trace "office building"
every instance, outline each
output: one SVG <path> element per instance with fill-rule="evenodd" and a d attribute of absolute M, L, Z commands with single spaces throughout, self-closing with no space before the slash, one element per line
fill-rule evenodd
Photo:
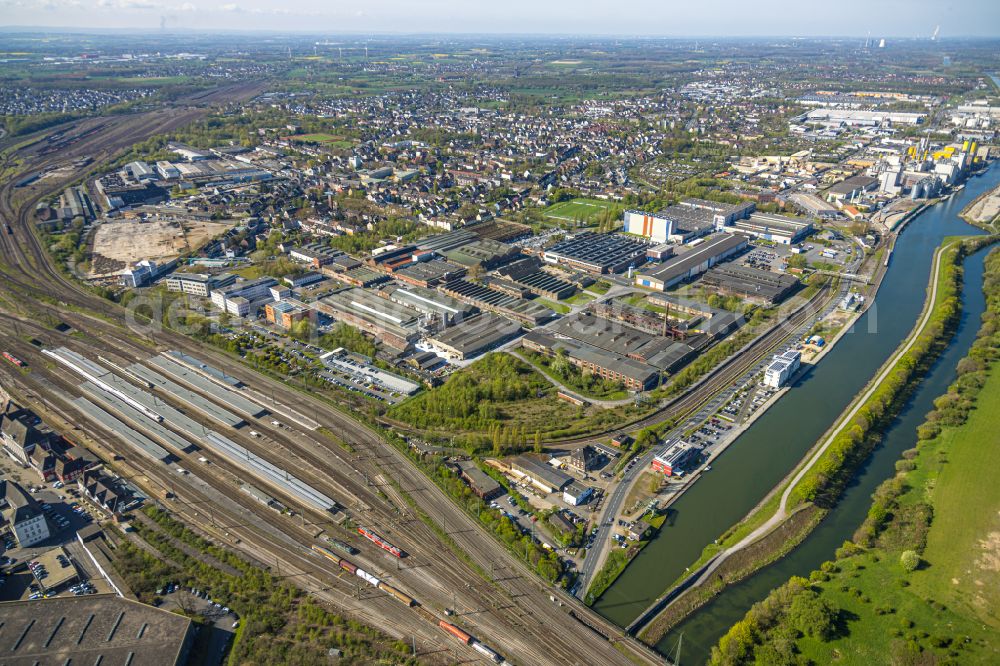
<path fill-rule="evenodd" d="M 293 325 L 307 317 L 307 311 L 304 310 L 285 301 L 278 301 L 265 304 L 265 317 L 268 322 L 286 329 L 291 329 Z"/>
<path fill-rule="evenodd" d="M 682 440 L 672 440 L 667 442 L 661 451 L 654 458 L 651 464 L 651 468 L 669 477 L 682 473 L 684 469 L 700 452 L 699 448 Z"/>
<path fill-rule="evenodd" d="M 239 282 L 224 288 L 215 289 L 211 293 L 211 298 L 214 305 L 227 313 L 237 316 L 244 317 L 249 316 L 252 304 L 263 299 L 270 299 L 270 288 L 278 284 L 276 279 L 269 277 L 264 277 L 254 280 Z"/>
<path fill-rule="evenodd" d="M 765 371 L 763 382 L 765 386 L 773 388 L 779 388 L 785 384 L 795 373 L 800 368 L 801 353 L 796 350 L 790 350 L 780 355 L 776 355 Z"/>
<path fill-rule="evenodd" d="M 226 287 L 235 283 L 237 277 L 232 274 L 223 274 L 215 275 L 192 273 L 174 273 L 165 279 L 168 291 L 179 292 L 197 296 L 206 297 L 210 296 L 213 290 Z"/>
<path fill-rule="evenodd" d="M 51 535 L 43 512 L 38 502 L 18 484 L 12 480 L 2 479 L 0 483 L 0 512 L 6 525 L 11 531 L 19 547 L 29 547 L 47 539 Z M 4 616 L 0 611 L 0 617 Z"/>

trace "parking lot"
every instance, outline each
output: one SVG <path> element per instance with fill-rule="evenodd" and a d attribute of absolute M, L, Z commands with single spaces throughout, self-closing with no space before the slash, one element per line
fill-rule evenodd
<path fill-rule="evenodd" d="M 33 470 L 24 469 L 5 456 L 0 464 L 0 477 L 16 480 L 36 499 L 45 515 L 50 534 L 49 538 L 27 547 L 19 547 L 10 531 L 5 531 L 0 546 L 0 576 L 4 581 L 0 588 L 0 600 L 18 600 L 44 597 L 49 587 L 61 596 L 76 593 L 59 582 L 61 576 L 71 573 L 82 582 L 89 581 L 92 575 L 85 560 L 76 555 L 76 531 L 90 524 L 107 518 L 102 512 L 81 499 L 79 491 L 73 486 L 65 486 L 60 482 L 42 484 Z M 90 585 L 97 594 L 109 591 L 103 579 L 97 579 Z M 56 554 L 46 559 L 47 553 L 59 553 L 66 561 L 65 565 Z M 83 587 L 81 592 L 86 595 L 88 587 Z"/>
<path fill-rule="evenodd" d="M 205 622 L 192 652 L 191 665 L 208 666 L 221 663 L 227 649 L 240 623 L 238 614 L 211 597 L 206 591 L 171 583 L 158 591 L 160 599 L 158 606 L 169 611 L 178 611 L 186 615 L 197 614 L 204 618 Z"/>
<path fill-rule="evenodd" d="M 327 380 L 350 390 L 359 392 L 367 396 L 394 404 L 403 400 L 409 395 L 419 389 L 419 384 L 385 371 L 372 365 L 360 357 L 345 352 L 337 353 L 331 352 L 322 356 L 323 362 L 331 372 L 323 374 Z"/>
<path fill-rule="evenodd" d="M 751 251 L 742 257 L 742 264 L 749 267 L 778 272 L 784 272 L 788 257 L 791 256 L 791 247 L 777 244 L 772 245 L 768 244 L 756 244 Z"/>

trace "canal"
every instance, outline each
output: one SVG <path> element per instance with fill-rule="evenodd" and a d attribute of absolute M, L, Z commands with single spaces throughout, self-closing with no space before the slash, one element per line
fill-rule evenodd
<path fill-rule="evenodd" d="M 992 169 L 982 177 L 969 180 L 965 189 L 948 201 L 928 209 L 911 222 L 897 240 L 890 267 L 872 306 L 814 369 L 799 380 L 790 392 L 755 422 L 672 507 L 664 528 L 595 604 L 595 610 L 624 627 L 634 619 L 698 558 L 703 548 L 739 520 L 779 482 L 820 437 L 912 329 L 923 305 L 933 253 L 945 236 L 983 233 L 957 217 L 967 203 L 1000 182 L 1000 170 Z M 898 454 L 888 443 L 877 451 L 841 503 L 804 544 L 788 557 L 726 593 L 685 623 L 684 656 L 703 658 L 714 641 L 758 599 L 791 575 L 805 573 L 832 556 L 836 547 L 853 533 L 865 514 L 870 491 L 890 473 Z M 912 441 L 913 430 L 927 410 L 917 401 L 933 399 L 950 380 L 948 373 L 974 336 L 982 306 L 981 285 L 982 257 L 970 259 L 965 293 L 969 307 L 960 332 L 935 370 L 934 382 L 914 395 L 908 415 L 917 422 L 904 424 L 904 415 L 893 429 L 904 440 Z M 670 634 L 658 647 L 671 651 L 676 637 Z"/>

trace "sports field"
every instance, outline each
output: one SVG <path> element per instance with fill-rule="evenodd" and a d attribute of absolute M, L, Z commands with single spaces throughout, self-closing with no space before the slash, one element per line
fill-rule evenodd
<path fill-rule="evenodd" d="M 321 132 L 319 133 L 296 135 L 285 138 L 294 142 L 328 145 L 334 147 L 350 147 L 354 143 L 339 136 Z"/>
<path fill-rule="evenodd" d="M 579 198 L 557 203 L 545 208 L 544 216 L 549 219 L 570 222 L 581 221 L 585 223 L 592 222 L 596 223 L 604 212 L 609 209 L 615 208 L 615 204 L 611 202 L 593 199 Z"/>

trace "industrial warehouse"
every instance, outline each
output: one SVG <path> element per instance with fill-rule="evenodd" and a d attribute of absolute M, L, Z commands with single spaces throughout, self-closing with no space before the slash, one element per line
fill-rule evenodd
<path fill-rule="evenodd" d="M 751 303 L 770 304 L 781 302 L 796 289 L 799 283 L 794 276 L 728 263 L 710 268 L 701 279 L 701 284 L 723 295 L 736 295 Z"/>
<path fill-rule="evenodd" d="M 396 303 L 363 288 L 352 288 L 331 295 L 322 299 L 314 307 L 321 312 L 348 323 L 377 338 L 392 347 L 407 350 L 420 336 L 420 312 L 407 306 Z"/>
<path fill-rule="evenodd" d="M 600 234 L 589 232 L 584 232 L 556 244 L 544 251 L 543 257 L 546 262 L 565 265 L 571 268 L 597 274 L 617 273 L 638 265 L 644 262 L 647 244 L 622 235 Z"/>
<path fill-rule="evenodd" d="M 662 291 L 700 275 L 716 264 L 745 250 L 749 244 L 749 237 L 739 233 L 733 233 L 722 235 L 717 235 L 657 266 L 640 268 L 635 275 L 635 284 L 639 286 Z"/>
<path fill-rule="evenodd" d="M 522 331 L 521 326 L 517 323 L 490 313 L 482 313 L 444 331 L 430 338 L 428 342 L 433 347 L 445 353 L 450 359 L 463 360 L 475 357 L 493 349 L 517 337 Z"/>
<path fill-rule="evenodd" d="M 0 603 L 4 631 L 0 633 L 0 647 L 8 664 L 71 663 L 106 664 L 140 664 L 152 666 L 181 666 L 188 663 L 195 636 L 195 625 L 186 617 L 114 595 L 103 594 L 95 596 L 64 597 Z"/>

